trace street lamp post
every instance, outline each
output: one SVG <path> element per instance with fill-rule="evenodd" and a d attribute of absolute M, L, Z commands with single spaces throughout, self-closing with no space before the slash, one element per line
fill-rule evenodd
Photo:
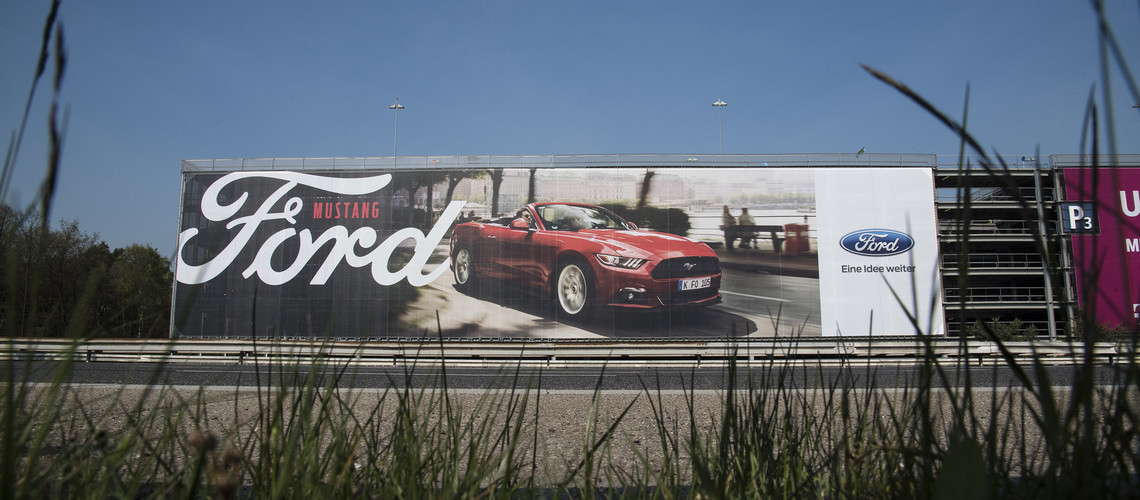
<path fill-rule="evenodd" d="M 393 147 L 393 167 L 396 168 L 397 166 L 397 150 L 398 128 L 398 114 L 399 110 L 404 109 L 404 106 L 399 104 L 397 97 L 395 104 L 389 106 L 389 110 L 390 109 L 395 111 L 394 134 Z"/>
<path fill-rule="evenodd" d="M 711 105 L 718 108 L 718 121 L 719 131 L 720 149 L 720 153 L 723 154 L 723 107 L 727 106 L 727 103 L 722 100 L 718 98 L 716 102 Z"/>

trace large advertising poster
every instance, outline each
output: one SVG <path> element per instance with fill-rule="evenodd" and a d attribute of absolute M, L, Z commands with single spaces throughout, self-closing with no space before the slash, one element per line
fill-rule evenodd
<path fill-rule="evenodd" d="M 1140 224 L 1140 168 L 1067 168 L 1063 171 L 1065 179 L 1067 204 L 1061 209 L 1062 228 L 1071 234 L 1079 304 L 1084 310 L 1093 314 L 1098 323 L 1129 328 L 1135 327 L 1140 321 Z"/>
<path fill-rule="evenodd" d="M 186 337 L 269 336 L 287 338 L 694 339 L 750 337 L 909 335 L 917 333 L 898 297 L 916 298 L 921 306 L 938 305 L 937 310 L 919 310 L 924 333 L 942 334 L 941 305 L 936 281 L 937 239 L 930 168 L 526 168 L 184 172 L 172 335 Z"/>

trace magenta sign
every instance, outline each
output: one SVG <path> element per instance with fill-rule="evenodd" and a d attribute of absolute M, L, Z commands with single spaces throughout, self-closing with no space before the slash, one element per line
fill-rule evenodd
<path fill-rule="evenodd" d="M 1062 215 L 1062 226 L 1089 224 L 1087 205 L 1092 204 L 1100 234 L 1073 234 L 1072 239 L 1080 306 L 1093 313 L 1099 323 L 1132 327 L 1140 323 L 1140 168 L 1106 168 L 1065 168 L 1064 173 L 1068 202 L 1086 203 L 1085 209 L 1075 204 Z"/>

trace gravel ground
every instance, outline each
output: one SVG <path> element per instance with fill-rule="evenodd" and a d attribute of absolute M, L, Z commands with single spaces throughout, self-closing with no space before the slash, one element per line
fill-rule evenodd
<path fill-rule="evenodd" d="M 586 450 L 628 408 L 612 436 L 601 448 L 604 466 L 639 477 L 650 476 L 660 469 L 664 456 L 658 422 L 662 422 L 681 454 L 680 470 L 686 472 L 686 444 L 689 440 L 691 419 L 698 436 L 707 437 L 718 430 L 727 395 L 720 391 L 666 391 L 650 395 L 637 391 L 603 391 L 595 397 L 592 391 L 544 391 L 530 394 L 523 420 L 523 437 L 519 446 L 529 462 L 531 450 L 536 450 L 538 470 L 553 478 L 562 477 L 582 460 Z M 113 433 L 130 420 L 135 408 L 151 409 L 173 404 L 184 404 L 184 432 L 188 439 L 197 430 L 242 443 L 259 431 L 259 417 L 273 404 L 260 404 L 256 389 L 202 389 L 186 386 L 169 388 L 160 404 L 150 392 L 150 400 L 139 406 L 139 400 L 145 393 L 142 387 L 84 386 L 72 391 L 68 399 L 73 405 L 78 403 L 95 421 L 97 427 Z M 874 410 L 859 403 L 867 392 L 856 389 L 848 393 L 852 398 L 851 416 L 845 420 L 839 413 L 839 403 L 823 392 L 780 391 L 783 406 L 769 416 L 787 419 L 826 421 L 809 431 L 824 440 L 831 431 L 838 447 L 841 433 L 874 416 L 856 417 L 861 409 Z M 1032 458 L 1040 454 L 1041 436 L 1030 428 L 1023 432 L 1017 427 L 1025 414 L 1016 390 L 988 389 L 974 392 L 973 407 L 977 422 L 984 428 L 996 414 L 1001 428 L 1009 428 L 1015 439 L 1005 445 L 1015 450 L 1024 437 Z M 469 421 L 480 422 L 490 418 L 491 429 L 500 430 L 512 424 L 507 417 L 508 394 L 476 390 L 449 391 L 447 402 Z M 337 397 L 362 421 L 375 417 L 368 430 L 384 437 L 395 420 L 395 394 L 371 389 L 336 391 Z M 903 400 L 913 398 L 914 392 L 901 389 L 876 390 L 879 403 L 871 405 L 885 412 L 886 408 L 904 409 Z M 417 409 L 430 421 L 441 416 L 444 399 L 439 391 L 411 392 L 426 397 Z M 932 393 L 931 415 L 940 422 L 953 412 L 951 393 L 939 390 Z M 768 402 L 763 411 L 770 411 L 774 402 Z M 887 420 L 889 413 L 880 413 L 878 418 Z M 739 398 L 748 398 L 748 393 L 738 392 Z"/>

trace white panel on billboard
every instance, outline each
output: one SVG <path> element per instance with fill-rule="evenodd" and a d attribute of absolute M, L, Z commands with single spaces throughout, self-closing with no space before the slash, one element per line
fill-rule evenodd
<path fill-rule="evenodd" d="M 945 332 L 938 269 L 938 237 L 933 195 L 933 172 L 929 169 L 907 169 L 843 168 L 816 170 L 816 177 L 819 241 L 820 286 L 823 336 L 909 335 L 918 333 L 940 335 Z"/>

